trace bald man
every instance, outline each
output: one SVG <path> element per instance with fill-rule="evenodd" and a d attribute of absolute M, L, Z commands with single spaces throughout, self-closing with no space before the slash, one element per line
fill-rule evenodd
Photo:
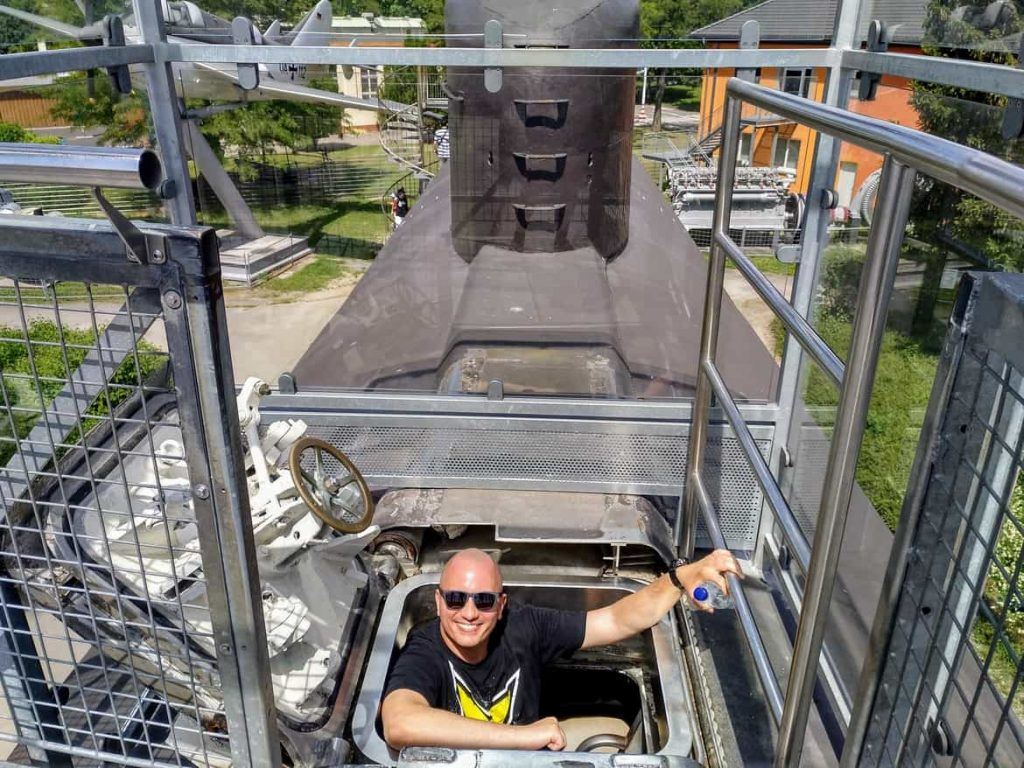
<path fill-rule="evenodd" d="M 539 718 L 540 682 L 543 666 L 566 653 L 618 642 L 652 627 L 681 599 L 684 590 L 690 593 L 703 582 L 712 581 L 727 593 L 726 572 L 743 576 L 735 559 L 728 551 L 719 550 L 692 564 L 681 564 L 642 589 L 606 607 L 586 612 L 554 610 L 510 603 L 503 589 L 501 573 L 495 562 L 482 550 L 468 549 L 453 556 L 444 569 L 435 598 L 438 617 L 412 632 L 388 679 L 381 711 L 385 740 L 394 749 L 410 746 L 539 750 L 563 750 L 566 739 L 555 717 Z"/>

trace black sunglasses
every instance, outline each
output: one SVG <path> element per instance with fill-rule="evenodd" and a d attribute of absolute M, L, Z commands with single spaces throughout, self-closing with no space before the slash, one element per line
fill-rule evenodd
<path fill-rule="evenodd" d="M 458 610 L 464 607 L 471 598 L 477 609 L 483 612 L 488 612 L 495 609 L 502 594 L 501 592 L 482 592 L 472 593 L 455 590 L 439 590 L 447 608 L 451 610 Z"/>

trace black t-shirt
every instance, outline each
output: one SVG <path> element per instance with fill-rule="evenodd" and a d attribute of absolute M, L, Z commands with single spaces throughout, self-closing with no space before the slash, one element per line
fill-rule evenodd
<path fill-rule="evenodd" d="M 450 651 L 441 637 L 439 619 L 434 619 L 414 629 L 391 672 L 385 690 L 385 696 L 398 689 L 408 689 L 421 694 L 431 706 L 447 710 L 473 719 L 510 724 L 529 724 L 539 719 L 540 679 L 543 666 L 564 654 L 579 649 L 584 641 L 586 613 L 517 605 L 510 602 L 503 617 L 488 640 L 489 651 L 485 660 L 478 664 L 466 664 Z"/>

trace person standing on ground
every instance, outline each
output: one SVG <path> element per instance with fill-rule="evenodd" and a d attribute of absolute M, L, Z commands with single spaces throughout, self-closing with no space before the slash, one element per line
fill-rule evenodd
<path fill-rule="evenodd" d="M 449 129 L 446 123 L 442 122 L 441 126 L 434 132 L 434 142 L 437 155 L 441 163 L 447 163 L 450 157 L 450 138 Z"/>
<path fill-rule="evenodd" d="M 394 194 L 392 201 L 392 211 L 396 228 L 402 224 L 409 211 L 409 203 L 404 188 L 400 186 Z"/>

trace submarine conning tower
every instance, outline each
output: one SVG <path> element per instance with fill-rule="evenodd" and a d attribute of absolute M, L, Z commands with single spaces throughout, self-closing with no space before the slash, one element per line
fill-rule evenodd
<path fill-rule="evenodd" d="M 591 247 L 606 259 L 613 259 L 627 244 L 635 77 L 634 69 L 504 68 L 496 92 L 489 90 L 480 68 L 449 68 L 451 159 L 451 235 L 456 252 L 469 262 L 485 244 L 518 252 L 555 253 Z M 446 0 L 445 15 L 449 46 L 480 47 L 488 20 L 500 23 L 504 48 L 592 48 L 629 47 L 639 34 L 639 0 L 566 0 L 553 9 L 549 0 Z"/>

